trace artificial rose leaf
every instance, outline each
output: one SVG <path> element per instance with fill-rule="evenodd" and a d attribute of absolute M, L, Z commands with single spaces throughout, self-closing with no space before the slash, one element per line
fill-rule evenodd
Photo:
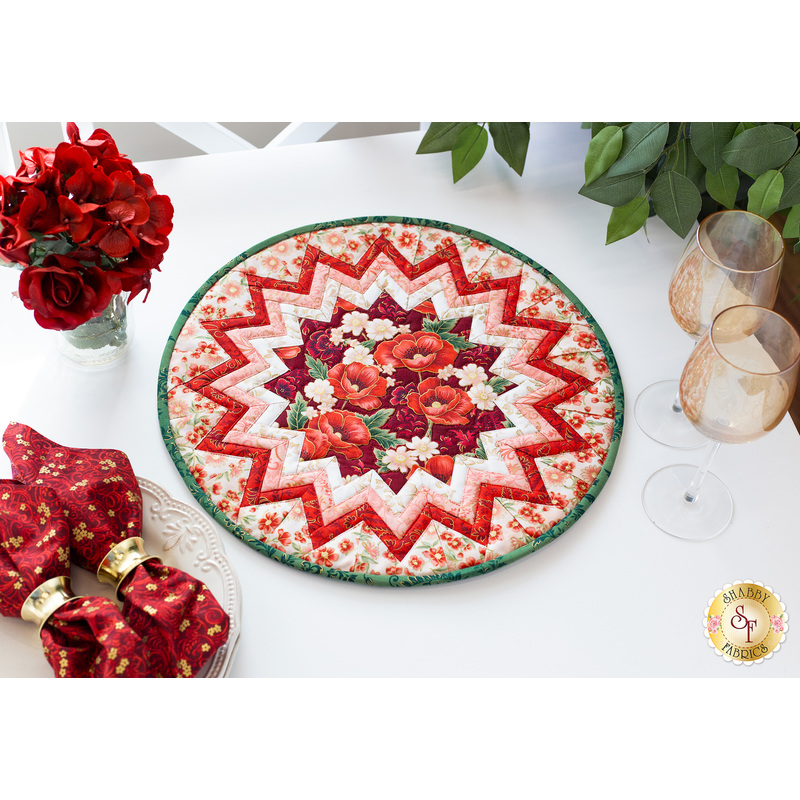
<path fill-rule="evenodd" d="M 489 129 L 495 149 L 511 168 L 521 176 L 523 172 L 530 139 L 530 123 L 520 122 L 489 122 Z"/>
<path fill-rule="evenodd" d="M 784 186 L 784 179 L 781 173 L 773 169 L 766 172 L 758 177 L 748 191 L 748 199 L 747 210 L 767 219 L 779 209 Z"/>
<path fill-rule="evenodd" d="M 783 194 L 780 201 L 780 208 L 786 208 L 800 203 L 800 155 L 795 155 L 782 171 L 784 182 Z"/>
<path fill-rule="evenodd" d="M 428 128 L 416 152 L 418 154 L 428 154 L 448 151 L 452 150 L 461 132 L 474 123 L 468 122 L 432 122 Z"/>
<path fill-rule="evenodd" d="M 776 124 L 766 124 L 757 126 L 744 130 L 733 138 L 725 147 L 722 152 L 725 161 L 730 164 L 753 176 L 757 176 L 769 170 L 778 168 L 790 158 L 797 148 L 798 141 L 795 132 L 787 126 Z"/>
<path fill-rule="evenodd" d="M 452 160 L 453 179 L 456 183 L 477 165 L 485 153 L 488 143 L 488 133 L 485 127 L 473 123 L 461 132 L 456 141 L 452 151 Z"/>
<path fill-rule="evenodd" d="M 649 200 L 645 197 L 639 196 L 623 206 L 614 208 L 611 213 L 607 228 L 606 245 L 618 241 L 631 235 L 643 227 L 648 217 L 649 211 Z"/>
<path fill-rule="evenodd" d="M 646 171 L 656 163 L 661 155 L 669 132 L 669 122 L 634 122 L 623 129 L 623 143 L 617 160 L 607 171 L 607 176 L 617 176 L 640 171 Z"/>
<path fill-rule="evenodd" d="M 722 154 L 722 150 L 732 139 L 737 127 L 737 122 L 691 122 L 689 128 L 690 141 L 692 150 L 710 173 L 716 174 L 725 163 Z"/>
<path fill-rule="evenodd" d="M 579 190 L 579 194 L 597 202 L 617 207 L 622 206 L 634 199 L 644 189 L 645 175 L 644 170 L 634 173 L 612 176 L 607 172 L 595 180 L 589 186 L 585 185 Z"/>
<path fill-rule="evenodd" d="M 654 181 L 651 188 L 651 197 L 656 214 L 676 233 L 682 238 L 686 236 L 699 215 L 702 205 L 702 199 L 699 191 L 695 185 L 689 178 L 674 172 L 663 172 Z"/>
<path fill-rule="evenodd" d="M 705 189 L 711 197 L 727 209 L 733 209 L 735 204 L 740 183 L 739 170 L 728 164 L 723 164 L 716 173 L 707 172 L 705 178 Z"/>
<path fill-rule="evenodd" d="M 623 133 L 621 128 L 612 125 L 604 127 L 590 140 L 585 159 L 585 184 L 589 185 L 604 173 L 616 160 L 621 150 L 623 142 Z"/>

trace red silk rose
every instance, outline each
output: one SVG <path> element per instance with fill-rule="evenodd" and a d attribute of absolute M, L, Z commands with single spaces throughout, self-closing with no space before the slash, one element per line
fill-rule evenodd
<path fill-rule="evenodd" d="M 15 176 L 0 177 L 0 259 L 26 266 L 20 281 L 20 295 L 41 326 L 65 331 L 101 314 L 113 294 L 129 292 L 129 300 L 144 291 L 146 300 L 152 271 L 160 268 L 172 229 L 173 206 L 167 196 L 157 194 L 151 177 L 138 171 L 128 157 L 120 154 L 111 135 L 100 128 L 83 142 L 74 123 L 67 124 L 68 140 L 53 148 L 32 147 L 21 153 L 21 164 Z"/>
<path fill-rule="evenodd" d="M 387 388 L 387 382 L 380 374 L 376 367 L 359 363 L 342 364 L 338 363 L 328 371 L 328 379 L 334 388 L 334 395 L 338 398 L 343 399 L 365 410 L 374 410 L 381 407 L 382 402 L 379 398 L 385 395 Z"/>
<path fill-rule="evenodd" d="M 404 367 L 418 373 L 423 372 L 437 372 L 444 367 L 449 366 L 454 362 L 457 356 L 457 352 L 453 346 L 434 333 L 423 331 L 419 331 L 409 334 L 402 334 L 387 342 L 381 342 L 376 348 L 374 357 L 379 364 L 396 368 Z"/>
<path fill-rule="evenodd" d="M 465 415 L 469 413 L 475 408 L 468 395 L 462 390 L 443 384 L 436 378 L 428 378 L 420 383 L 418 387 L 418 393 L 412 393 L 408 395 L 407 400 L 408 407 L 417 414 L 423 415 L 428 418 L 431 423 L 443 425 L 465 425 L 469 420 Z"/>
<path fill-rule="evenodd" d="M 319 415 L 310 420 L 307 430 L 316 431 L 326 439 L 329 449 L 349 459 L 357 459 L 361 457 L 362 451 L 359 445 L 366 445 L 372 436 L 362 420 L 354 414 L 346 411 L 331 411 Z"/>
<path fill-rule="evenodd" d="M 24 269 L 20 278 L 19 295 L 26 308 L 33 310 L 36 321 L 43 328 L 59 330 L 72 329 L 102 312 L 110 302 L 113 294 L 108 278 L 103 270 L 95 266 L 84 267 L 80 262 L 66 256 L 48 254 L 40 267 L 29 266 Z"/>

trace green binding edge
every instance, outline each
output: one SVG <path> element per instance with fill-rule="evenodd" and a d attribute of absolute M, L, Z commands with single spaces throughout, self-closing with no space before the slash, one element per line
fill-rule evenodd
<path fill-rule="evenodd" d="M 158 377 L 158 417 L 163 439 L 174 464 L 185 483 L 202 507 L 224 528 L 255 549 L 275 560 L 306 572 L 344 581 L 387 586 L 415 586 L 460 580 L 490 572 L 540 549 L 560 536 L 582 516 L 600 492 L 610 475 L 622 435 L 624 411 L 624 393 L 617 362 L 604 332 L 580 300 L 549 271 L 525 255 L 494 238 L 474 230 L 447 223 L 419 218 L 387 216 L 367 216 L 304 226 L 272 237 L 248 249 L 217 270 L 192 296 L 181 312 L 170 334 L 161 359 Z M 293 236 L 339 227 L 370 223 L 393 223 L 431 227 L 476 239 L 503 250 L 527 264 L 557 286 L 591 325 L 605 355 L 614 384 L 615 415 L 612 436 L 607 455 L 595 480 L 573 510 L 556 525 L 529 544 L 490 561 L 460 570 L 423 576 L 371 575 L 340 570 L 313 564 L 265 544 L 246 532 L 216 507 L 192 476 L 175 442 L 168 411 L 168 370 L 175 343 L 188 317 L 212 286 L 237 265 L 264 249 Z"/>

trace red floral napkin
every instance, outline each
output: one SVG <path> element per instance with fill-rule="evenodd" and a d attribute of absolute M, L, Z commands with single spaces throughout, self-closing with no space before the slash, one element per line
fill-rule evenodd
<path fill-rule="evenodd" d="M 5 616 L 21 616 L 34 621 L 28 614 L 34 604 L 28 598 L 36 590 L 41 605 L 47 608 L 47 601 L 60 594 L 63 599 L 71 594 L 68 578 L 70 571 L 69 544 L 69 527 L 67 519 L 55 493 L 46 487 L 28 486 L 11 480 L 0 480 L 0 612 Z M 142 640 L 126 623 L 116 605 L 103 597 L 70 598 L 56 608 L 43 624 L 40 633 L 45 655 L 57 677 L 151 677 Z M 61 594 L 54 588 L 58 583 L 64 588 Z"/>
<path fill-rule="evenodd" d="M 95 572 L 119 544 L 142 534 L 142 504 L 139 486 L 127 456 L 120 451 L 107 449 L 80 449 L 61 446 L 25 425 L 12 422 L 4 434 L 3 445 L 11 461 L 13 477 L 27 484 L 48 486 L 56 492 L 67 513 L 70 529 L 70 544 L 74 563 Z M 156 677 L 195 677 L 228 637 L 230 620 L 205 584 L 180 570 L 151 559 L 139 563 L 118 583 L 117 594 L 123 602 L 122 615 L 141 637 L 147 650 L 150 668 Z"/>

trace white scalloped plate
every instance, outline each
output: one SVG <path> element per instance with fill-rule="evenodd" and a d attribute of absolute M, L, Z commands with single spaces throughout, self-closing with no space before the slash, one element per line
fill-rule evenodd
<path fill-rule="evenodd" d="M 231 667 L 241 631 L 241 595 L 238 578 L 226 557 L 223 545 L 208 518 L 199 511 L 176 500 L 160 487 L 147 479 L 137 478 L 141 489 L 143 504 L 143 530 L 142 534 L 148 553 L 160 557 L 165 564 L 176 567 L 203 581 L 209 588 L 230 618 L 230 633 L 228 641 L 203 669 L 199 676 L 211 678 L 226 677 Z M 54 678 L 53 671 L 43 654 L 35 626 L 20 619 L 0 617 L 0 677 Z M 72 567 L 72 590 L 78 595 L 99 595 L 114 599 L 114 589 L 98 582 L 88 571 Z"/>

